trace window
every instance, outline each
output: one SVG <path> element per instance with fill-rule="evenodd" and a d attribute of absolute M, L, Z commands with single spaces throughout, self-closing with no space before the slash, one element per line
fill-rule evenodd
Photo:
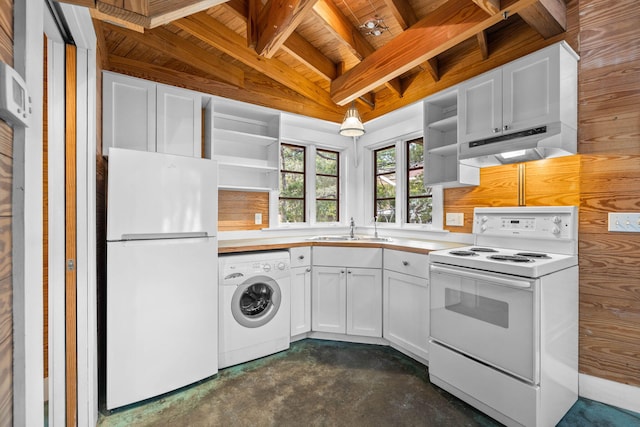
<path fill-rule="evenodd" d="M 395 146 L 389 146 L 374 151 L 374 171 L 375 177 L 374 210 L 378 222 L 383 222 L 394 223 L 396 220 L 396 151 Z"/>
<path fill-rule="evenodd" d="M 301 146 L 286 144 L 282 144 L 280 150 L 280 188 L 279 207 L 280 223 L 297 222 L 305 222 L 305 170 L 306 152 L 305 147 Z"/>
<path fill-rule="evenodd" d="M 424 146 L 422 138 L 406 141 L 406 157 L 407 161 L 406 166 L 406 186 L 407 190 L 406 207 L 406 215 L 405 222 L 423 224 L 432 222 L 432 201 L 431 188 L 425 188 L 424 183 Z"/>
<path fill-rule="evenodd" d="M 316 222 L 337 222 L 340 220 L 339 215 L 339 169 L 339 154 L 338 152 L 321 149 L 317 149 L 315 158 L 316 168 L 315 186 L 316 198 Z"/>

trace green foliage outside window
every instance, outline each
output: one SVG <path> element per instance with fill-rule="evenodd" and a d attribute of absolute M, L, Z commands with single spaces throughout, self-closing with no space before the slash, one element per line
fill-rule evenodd
<path fill-rule="evenodd" d="M 388 222 L 393 223 L 396 219 L 396 208 L 395 204 L 396 190 L 396 153 L 395 146 L 390 146 L 375 151 L 375 194 L 374 209 L 379 222 Z"/>
<path fill-rule="evenodd" d="M 317 149 L 316 154 L 316 222 L 336 222 L 340 220 L 339 215 L 339 152 Z"/>
<path fill-rule="evenodd" d="M 286 144 L 282 144 L 280 151 L 280 183 L 279 214 L 281 223 L 296 222 L 305 222 L 305 147 Z"/>

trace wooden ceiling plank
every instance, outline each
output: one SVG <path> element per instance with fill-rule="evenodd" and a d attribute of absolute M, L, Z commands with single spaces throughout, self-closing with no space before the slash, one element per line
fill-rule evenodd
<path fill-rule="evenodd" d="M 258 25 L 258 16 L 260 12 L 262 4 L 260 0 L 248 0 L 248 11 L 246 16 L 242 16 L 246 18 L 247 48 L 255 49 L 258 43 L 259 34 Z"/>
<path fill-rule="evenodd" d="M 89 9 L 91 17 L 97 20 L 112 24 L 112 25 L 122 27 L 140 33 L 144 33 L 145 29 L 144 25 L 135 24 L 127 20 L 121 19 L 109 14 L 104 13 L 98 9 Z"/>
<path fill-rule="evenodd" d="M 170 10 L 164 11 L 160 13 L 156 13 L 152 10 L 151 12 L 149 28 L 153 28 L 170 23 L 175 20 L 203 11 L 220 4 L 226 0 L 197 0 L 188 4 L 184 1 L 176 1 L 175 3 L 182 6 Z"/>
<path fill-rule="evenodd" d="M 178 60 L 194 67 L 222 81 L 238 87 L 244 87 L 244 71 L 237 67 L 212 54 L 181 37 L 164 28 L 158 28 L 147 31 L 144 35 L 133 32 L 114 26 L 109 26 L 109 30 L 120 33 L 129 39 L 170 56 Z"/>
<path fill-rule="evenodd" d="M 101 3 L 109 5 L 120 8 L 120 9 L 124 9 L 124 0 L 97 0 L 96 2 L 96 6 L 99 3 Z"/>
<path fill-rule="evenodd" d="M 482 31 L 478 33 L 477 34 L 477 38 L 479 47 L 481 52 L 482 58 L 484 60 L 488 59 L 489 55 L 489 51 L 487 35 L 486 31 Z"/>
<path fill-rule="evenodd" d="M 317 0 L 269 0 L 264 7 L 268 8 L 264 14 L 261 13 L 258 23 L 258 31 L 259 35 L 256 49 L 257 53 L 267 58 L 272 58 L 305 17 L 315 4 Z"/>
<path fill-rule="evenodd" d="M 414 10 L 411 5 L 407 0 L 384 0 L 384 2 L 391 11 L 394 17 L 400 26 L 403 30 L 415 24 L 418 20 Z"/>
<path fill-rule="evenodd" d="M 403 93 L 402 84 L 399 78 L 395 78 L 385 83 L 385 86 L 399 97 L 403 97 Z"/>
<path fill-rule="evenodd" d="M 172 24 L 213 47 L 234 58 L 248 66 L 262 73 L 281 84 L 328 108 L 336 108 L 328 93 L 318 86 L 290 68 L 278 59 L 259 57 L 255 51 L 246 47 L 246 40 L 241 36 L 220 24 L 213 18 L 203 13 L 199 13 L 173 22 Z"/>
<path fill-rule="evenodd" d="M 527 24 L 538 32 L 545 39 L 558 35 L 566 30 L 566 4 L 561 0 L 539 0 L 533 5 L 520 11 L 519 15 Z"/>
<path fill-rule="evenodd" d="M 494 15 L 500 12 L 501 9 L 500 0 L 473 0 L 473 2 L 479 6 L 483 10 L 490 15 Z"/>
<path fill-rule="evenodd" d="M 338 105 L 345 105 L 359 96 L 404 73 L 493 25 L 503 19 L 500 13 L 490 16 L 467 0 L 451 0 L 440 7 L 365 59 L 359 64 L 334 80 L 331 85 L 331 97 Z M 508 5 L 510 13 L 517 13 L 535 3 L 537 0 L 515 0 Z"/>

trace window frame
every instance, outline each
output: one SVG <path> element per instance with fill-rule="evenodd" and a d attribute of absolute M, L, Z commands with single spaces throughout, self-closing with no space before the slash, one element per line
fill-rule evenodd
<path fill-rule="evenodd" d="M 342 218 L 341 207 L 341 196 L 342 192 L 341 187 L 341 177 L 342 173 L 341 156 L 341 152 L 337 150 L 331 150 L 327 148 L 316 147 L 313 151 L 314 170 L 313 179 L 314 197 L 313 216 L 312 216 L 314 224 L 325 224 L 340 223 Z M 317 168 L 315 168 L 318 152 L 324 152 L 331 153 L 336 155 L 336 175 L 333 175 L 318 173 Z M 336 199 L 318 198 L 317 193 L 317 178 L 320 177 L 328 177 L 336 179 Z M 328 222 L 318 222 L 317 213 L 318 201 L 336 201 L 336 221 Z"/>
<path fill-rule="evenodd" d="M 303 145 L 284 142 L 280 144 L 280 148 L 278 152 L 279 159 L 278 160 L 280 165 L 282 165 L 282 146 L 301 148 L 303 151 L 303 172 L 282 169 L 282 167 L 279 168 L 278 173 L 278 184 L 280 185 L 282 174 L 286 173 L 302 175 L 303 179 L 303 194 L 302 198 L 296 197 L 283 197 L 280 190 L 278 196 L 278 218 L 280 218 L 280 201 L 285 200 L 302 200 L 303 204 L 303 217 L 301 222 L 295 222 L 294 224 L 301 224 L 307 222 L 307 178 L 308 165 L 307 164 L 307 146 Z M 285 222 L 281 223 L 278 219 L 279 224 L 292 224 L 289 222 Z"/>
<path fill-rule="evenodd" d="M 373 216 L 376 217 L 377 213 L 378 201 L 385 200 L 393 200 L 394 204 L 394 215 L 395 221 L 397 221 L 398 215 L 397 203 L 398 193 L 398 152 L 396 144 L 386 145 L 372 150 L 373 154 L 373 166 L 372 170 L 373 174 Z M 378 197 L 377 186 L 378 177 L 385 175 L 391 175 L 391 174 L 395 175 L 396 188 L 395 189 L 393 198 L 389 197 L 381 198 Z M 393 148 L 395 152 L 395 160 L 394 158 L 395 167 L 392 172 L 387 172 L 378 174 L 378 167 L 377 163 L 378 158 L 377 153 L 381 151 L 385 151 Z M 379 219 L 373 219 L 376 221 Z"/>
<path fill-rule="evenodd" d="M 424 185 L 424 177 L 426 172 L 425 167 L 425 156 L 426 154 L 424 149 L 425 145 L 424 138 L 423 136 L 415 138 L 409 138 L 403 141 L 405 150 L 405 171 L 404 175 L 406 192 L 404 199 L 405 203 L 404 219 L 403 223 L 408 225 L 417 224 L 424 224 L 422 223 L 418 223 L 410 222 L 410 204 L 411 200 L 420 199 L 430 199 L 433 207 L 433 194 L 425 194 L 419 196 L 411 196 L 410 191 L 410 180 L 412 171 L 422 170 L 423 174 L 423 187 Z M 409 145 L 419 140 L 422 143 L 423 153 L 422 164 L 420 168 L 411 168 L 410 160 L 410 154 Z M 433 210 L 432 208 L 431 223 L 423 223 L 426 224 L 433 224 Z M 426 193 L 426 186 L 425 188 L 425 193 Z"/>

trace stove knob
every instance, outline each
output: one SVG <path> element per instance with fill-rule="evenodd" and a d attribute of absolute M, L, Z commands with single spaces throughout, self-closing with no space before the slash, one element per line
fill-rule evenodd
<path fill-rule="evenodd" d="M 561 222 L 561 218 L 559 216 L 555 216 L 552 218 L 552 222 L 556 224 L 560 224 Z"/>
<path fill-rule="evenodd" d="M 484 223 L 486 223 L 488 220 L 488 216 L 482 216 L 481 218 L 481 222 Z"/>
<path fill-rule="evenodd" d="M 561 231 L 559 227 L 555 226 L 554 226 L 552 230 L 552 232 L 555 236 L 556 235 L 560 234 L 560 230 Z"/>
<path fill-rule="evenodd" d="M 279 262 L 277 265 L 278 270 L 284 270 L 286 267 L 285 263 L 283 262 Z"/>
<path fill-rule="evenodd" d="M 481 232 L 483 232 L 487 230 L 487 226 L 486 225 L 482 225 L 481 228 Z"/>
<path fill-rule="evenodd" d="M 271 265 L 267 264 L 264 264 L 263 267 L 263 271 L 268 272 L 271 270 Z"/>

